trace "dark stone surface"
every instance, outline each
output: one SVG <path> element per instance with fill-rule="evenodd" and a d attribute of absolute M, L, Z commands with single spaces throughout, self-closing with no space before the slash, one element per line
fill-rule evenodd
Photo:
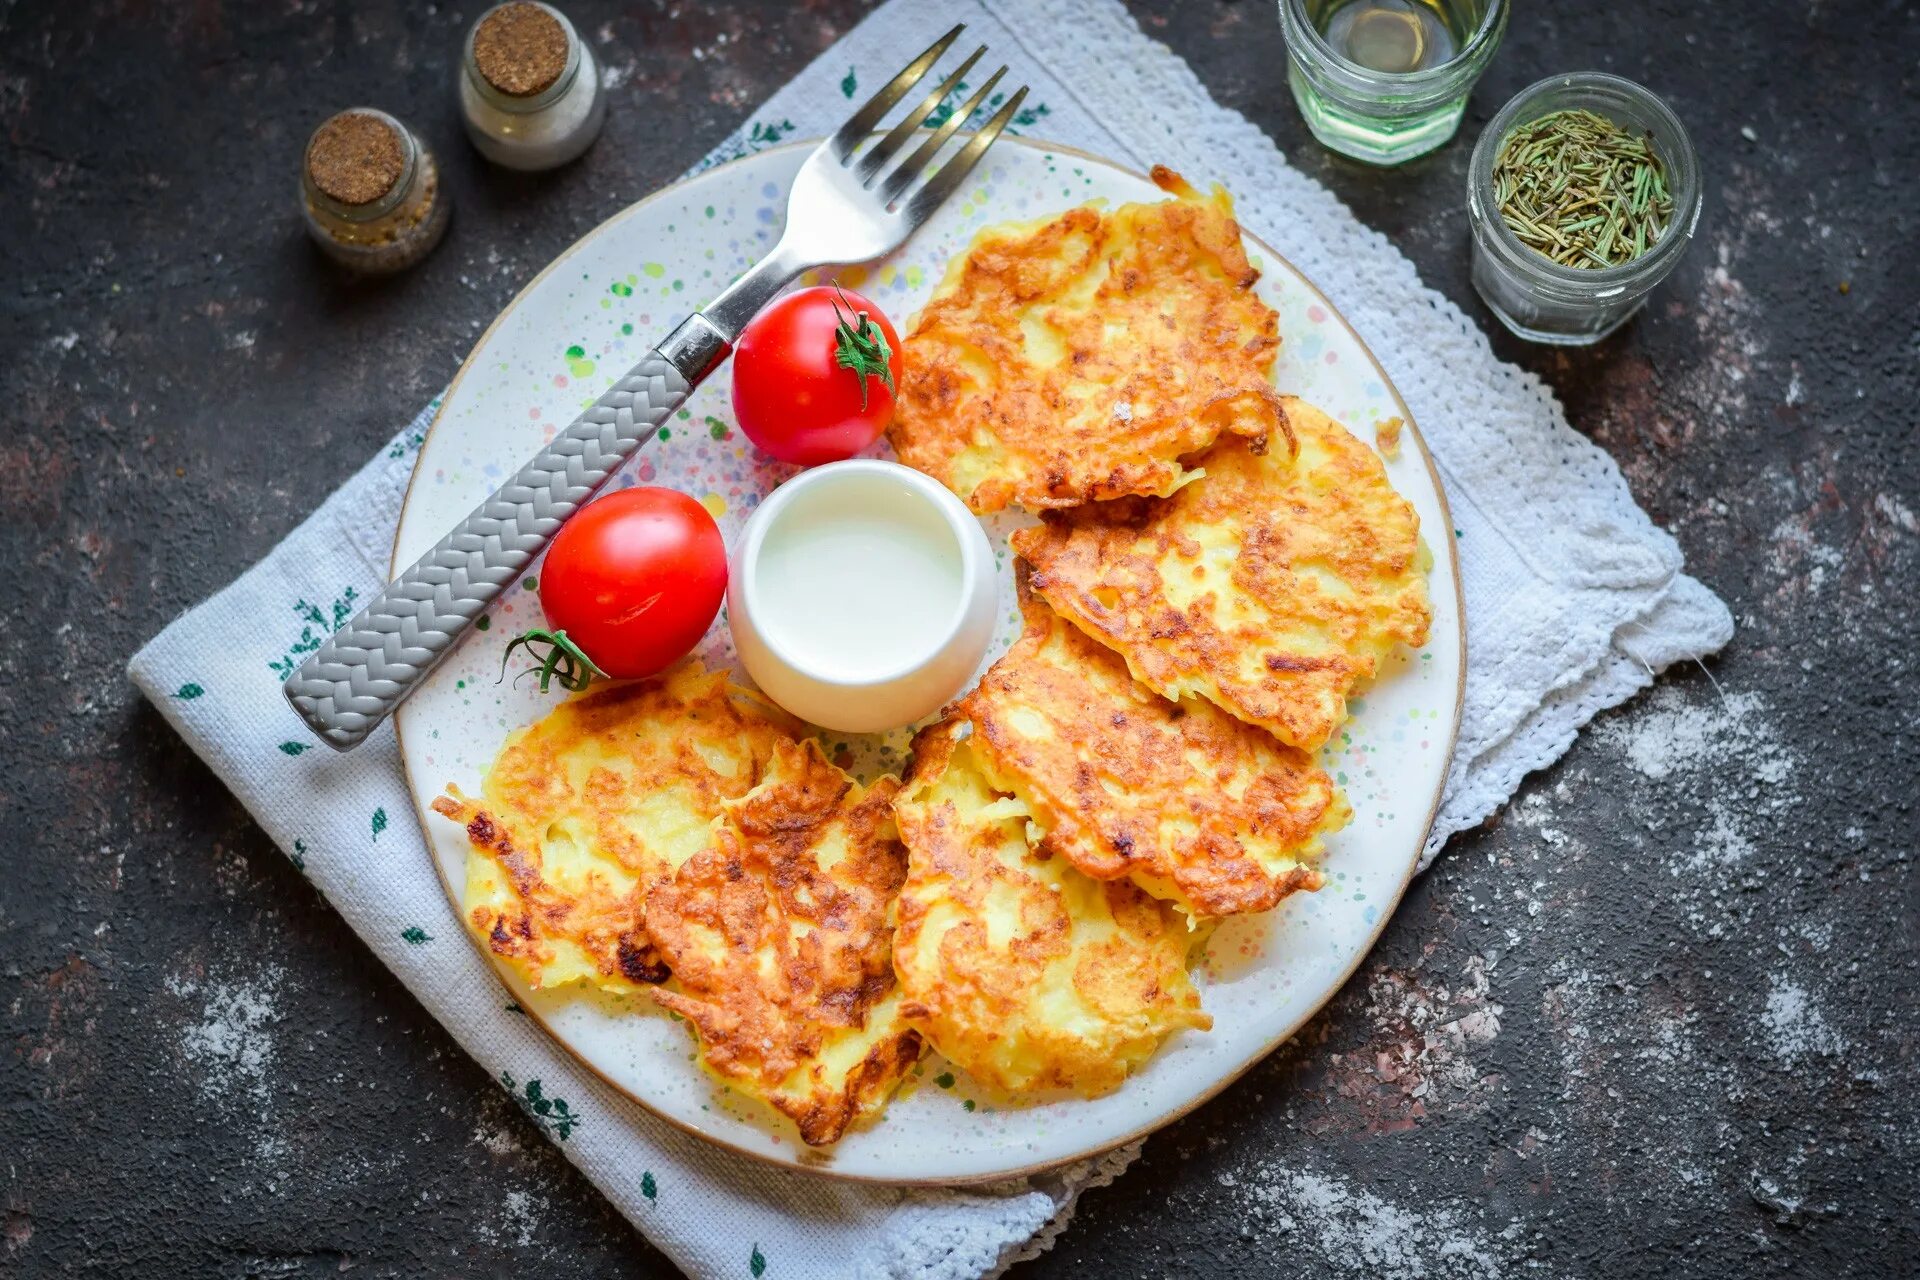
<path fill-rule="evenodd" d="M 1453 147 L 1391 175 L 1332 160 L 1307 140 L 1289 98 L 1270 4 L 1134 0 L 1143 22 L 1471 311 L 1460 203 L 1467 144 L 1507 95 L 1548 71 L 1602 66 L 1668 95 L 1701 147 L 1710 191 L 1700 241 L 1648 313 L 1601 348 L 1561 356 L 1498 338 L 1500 352 L 1544 374 L 1743 625 L 1727 654 L 1607 717 L 1412 889 L 1376 953 L 1310 1029 L 1215 1102 L 1159 1135 L 1118 1185 L 1088 1194 L 1071 1231 L 1028 1275 L 1912 1275 L 1920 1254 L 1920 1055 L 1913 584 L 1920 569 L 1919 9 L 1910 3 L 1523 5 Z M 5 1167 L 0 1273 L 656 1275 L 671 1270 L 531 1128 L 356 940 L 120 675 L 139 642 L 264 553 L 449 376 L 486 320 L 551 256 L 628 200 L 672 179 L 862 12 L 855 0 L 701 6 L 571 2 L 618 81 L 608 134 L 584 164 L 545 180 L 488 171 L 460 140 L 448 96 L 449 58 L 472 5 L 20 2 L 0 8 L 1 547 L 15 586 L 0 636 L 0 736 L 11 849 L 0 877 L 0 1148 Z M 449 243 L 413 275 L 381 285 L 343 282 L 304 243 L 291 201 L 294 155 L 320 115 L 364 100 L 413 118 L 439 147 L 458 207 Z M 647 129 L 643 113 L 669 104 L 671 128 Z"/>

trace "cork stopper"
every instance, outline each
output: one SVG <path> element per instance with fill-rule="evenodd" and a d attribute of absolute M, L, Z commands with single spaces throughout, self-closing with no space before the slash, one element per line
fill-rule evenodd
<path fill-rule="evenodd" d="M 370 113 L 348 110 L 328 119 L 312 136 L 306 154 L 307 169 L 316 189 L 341 205 L 351 207 L 373 204 L 392 191 L 405 170 L 405 153 L 401 137 L 392 124 Z"/>
<path fill-rule="evenodd" d="M 482 77 L 498 92 L 513 97 L 529 97 L 544 92 L 560 78 L 568 63 L 569 37 L 560 22 L 541 5 L 518 0 L 494 8 L 480 21 L 473 38 L 473 62 Z"/>

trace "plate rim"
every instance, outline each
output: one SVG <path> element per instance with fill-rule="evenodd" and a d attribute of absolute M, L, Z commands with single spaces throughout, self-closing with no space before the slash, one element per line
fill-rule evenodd
<path fill-rule="evenodd" d="M 1386 907 L 1349 963 L 1311 1008 L 1180 1106 L 1095 1146 L 1003 1171 L 943 1177 L 892 1177 L 834 1169 L 829 1162 L 809 1163 L 810 1150 L 796 1149 L 793 1161 L 748 1148 L 675 1117 L 617 1082 L 531 1009 L 523 1011 L 549 1040 L 613 1092 L 679 1131 L 769 1167 L 853 1184 L 900 1187 L 970 1187 L 1023 1179 L 1099 1157 L 1179 1121 L 1210 1102 L 1292 1039 L 1333 1001 L 1376 947 L 1411 885 L 1444 797 L 1450 769 L 1442 768 L 1414 851 Z M 505 321 L 547 277 L 614 226 L 697 179 L 781 152 L 816 148 L 823 139 L 816 137 L 786 141 L 688 174 L 615 211 L 573 241 L 515 293 L 471 345 L 445 390 L 425 432 L 403 495 L 389 554 L 388 580 L 398 576 L 401 533 L 430 440 L 483 347 Z M 1425 467 L 1449 529 L 1454 526 L 1450 500 L 1424 436 L 1399 389 L 1371 347 L 1319 285 L 1291 261 L 1241 224 L 1242 238 L 1273 262 L 1284 264 L 1365 354 L 1397 408 Z M 434 853 L 427 814 L 408 762 L 402 715 L 393 716 L 397 752 L 410 802 L 425 839 L 427 857 L 466 939 L 508 997 L 516 995 L 497 964 L 465 925 L 461 898 Z M 1465 601 L 1457 545 L 1445 538 L 1446 559 L 1454 586 L 1458 663 L 1452 720 L 1444 756 L 1451 762 L 1462 724 L 1468 656 Z M 1081 147 L 1006 134 L 1000 141 L 1043 152 L 1071 155 L 1152 185 L 1152 176 Z"/>

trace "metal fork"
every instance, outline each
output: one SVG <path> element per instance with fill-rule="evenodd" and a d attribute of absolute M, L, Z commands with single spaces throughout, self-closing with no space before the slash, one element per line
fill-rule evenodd
<path fill-rule="evenodd" d="M 1016 113 L 1028 92 L 1024 86 L 1010 95 L 980 130 L 928 176 L 934 161 L 959 129 L 986 103 L 1007 69 L 1004 65 L 902 160 L 893 162 L 986 51 L 981 46 L 881 137 L 871 138 L 890 111 L 924 80 L 965 27 L 957 25 L 875 94 L 807 158 L 792 184 L 783 234 L 770 253 L 704 309 L 688 318 L 494 494 L 322 645 L 283 686 L 291 706 L 320 738 L 340 751 L 356 747 L 420 684 L 494 598 L 518 578 L 558 529 L 726 356 L 749 320 L 802 272 L 815 267 L 866 262 L 895 248 L 954 192 Z"/>

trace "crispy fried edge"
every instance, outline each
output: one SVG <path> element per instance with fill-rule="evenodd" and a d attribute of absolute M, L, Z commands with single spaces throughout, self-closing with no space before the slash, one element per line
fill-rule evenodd
<path fill-rule="evenodd" d="M 838 1141 L 856 1121 L 878 1114 L 892 1091 L 925 1050 L 920 1032 L 907 1025 L 872 1046 L 838 1091 L 805 1095 L 806 1105 L 745 1065 L 733 1066 L 736 1056 L 727 1047 L 740 1036 L 728 1033 L 722 1025 L 730 1011 L 724 999 L 656 987 L 648 992 L 659 1006 L 686 1019 L 697 1031 L 703 1064 L 719 1078 L 741 1081 L 771 1106 L 793 1120 L 808 1146 L 826 1146 Z M 821 828 L 839 819 L 881 811 L 892 824 L 892 803 L 900 781 L 888 775 L 860 791 L 850 812 L 841 803 L 857 784 L 825 757 L 817 741 L 809 738 L 790 748 L 804 756 L 803 773 L 791 785 L 808 792 L 830 771 L 835 784 L 832 799 L 792 819 L 776 819 L 759 839 L 742 838 L 740 816 L 755 807 L 766 781 L 728 805 L 714 824 L 715 842 L 648 894 L 649 915 L 660 892 L 676 890 L 682 873 L 704 858 L 745 859 L 770 847 L 792 861 L 807 858 L 815 847 Z M 896 837 L 899 877 L 884 894 L 888 901 L 876 933 L 885 943 L 878 973 L 869 972 L 852 1000 L 822 1000 L 819 1005 L 843 1015 L 826 1026 L 865 1029 L 867 1020 L 898 985 L 891 959 L 893 905 L 906 874 L 906 853 Z M 798 886 L 788 865 L 770 864 L 760 886 L 770 903 L 779 903 L 779 925 L 789 920 L 787 903 Z M 731 865 L 724 874 L 736 880 Z M 740 943 L 728 934 L 729 947 Z M 671 942 L 662 953 L 672 955 Z"/>
<path fill-rule="evenodd" d="M 1018 592 L 1027 630 L 956 709 L 976 726 L 975 749 L 998 789 L 1014 792 L 1027 802 L 1043 832 L 1034 847 L 1042 853 L 1057 852 L 1089 878 L 1108 880 L 1126 877 L 1150 895 L 1171 900 L 1189 915 L 1211 918 L 1268 910 L 1294 892 L 1319 890 L 1324 879 L 1312 861 L 1324 836 L 1341 827 L 1349 815 L 1332 780 L 1309 757 L 1206 702 L 1184 714 L 1220 716 L 1223 730 L 1267 738 L 1274 753 L 1300 756 L 1299 767 L 1326 777 L 1327 800 L 1302 840 L 1298 864 L 1279 877 L 1269 874 L 1230 831 L 1202 830 L 1198 837 L 1209 850 L 1226 848 L 1225 856 L 1198 862 L 1177 859 L 1155 839 L 1137 843 L 1128 833 L 1111 834 L 1095 821 L 1084 820 L 1076 798 L 1059 794 L 1016 761 L 1025 744 L 1000 718 L 996 692 L 1013 702 L 1003 669 L 1059 668 L 1036 657 L 1060 626 L 1070 629 L 1086 649 L 1099 650 L 1125 680 L 1133 680 L 1121 657 L 1053 611 L 1030 590 L 1022 574 Z M 1132 711 L 1152 715 L 1155 709 L 1151 702 Z M 1141 685 L 1152 701 L 1167 701 Z M 1083 769 L 1088 766 L 1083 753 L 1075 752 Z"/>
<path fill-rule="evenodd" d="M 988 1087 L 1016 1100 L 1063 1089 L 1087 1098 L 1103 1096 L 1121 1087 L 1136 1068 L 1129 1068 L 1108 1079 L 1096 1081 L 1090 1088 L 1053 1072 L 1037 1082 L 1018 1087 L 1005 1078 L 980 1067 L 968 1067 L 963 1058 L 947 1054 L 954 1064 Z M 901 794 L 916 791 L 923 777 L 945 771 L 957 744 L 954 734 L 961 720 L 947 718 L 918 730 L 911 744 L 912 760 Z M 1181 1030 L 1210 1030 L 1214 1022 L 1199 1002 L 1199 993 L 1188 978 L 1195 1000 L 1190 1008 L 1178 1006 L 1139 1065 L 1143 1065 L 1163 1048 L 1167 1038 Z M 905 893 L 903 886 L 895 935 L 896 970 L 900 951 L 898 938 L 915 933 L 930 907 Z M 903 999 L 901 1014 L 913 1022 L 936 1050 L 941 1049 L 931 1026 L 934 1010 L 914 999 Z M 1101 886 L 1106 893 L 1138 894 L 1135 903 L 1162 911 L 1163 905 L 1132 886 L 1107 882 Z M 902 837 L 908 846 L 910 859 L 915 856 L 908 830 L 916 819 L 900 813 Z M 1193 948 L 1205 934 L 1191 933 L 1183 973 L 1190 965 Z M 956 869 L 940 861 L 936 852 L 930 854 L 934 866 L 950 876 Z M 902 978 L 901 993 L 906 997 L 906 981 Z M 991 998 L 994 992 L 980 992 Z M 996 997 L 990 1003 L 1003 1003 Z"/>
<path fill-rule="evenodd" d="M 959 291 L 974 253 L 1001 243 L 1050 235 L 1092 231 L 1122 211 L 1168 203 L 1196 206 L 1213 205 L 1226 219 L 1231 229 L 1216 248 L 1235 288 L 1250 291 L 1261 275 L 1245 254 L 1243 236 L 1226 189 L 1216 183 L 1211 193 L 1202 194 L 1178 173 L 1165 165 L 1154 165 L 1150 180 L 1174 198 L 1171 202 L 1134 201 L 1108 213 L 1095 204 L 1080 205 L 1055 216 L 983 227 L 964 251 L 954 256 L 932 298 L 913 318 L 904 344 L 908 350 L 944 301 Z M 1196 476 L 1182 465 L 1181 456 L 1144 460 L 1120 460 L 1103 475 L 1070 489 L 1067 476 L 1041 471 L 1042 457 L 1022 453 L 1019 483 L 996 473 L 959 497 L 978 515 L 994 514 L 1013 504 L 1034 512 L 1063 509 L 1126 497 L 1168 497 Z M 1233 424 L 1232 405 L 1254 395 L 1272 410 L 1271 416 L 1285 430 L 1282 400 L 1270 384 L 1272 364 L 1280 344 L 1277 311 L 1261 302 L 1266 314 L 1263 334 L 1243 349 L 1243 355 L 1263 365 L 1261 385 L 1216 396 L 1193 408 L 1185 417 L 1223 419 L 1220 434 L 1232 430 L 1264 442 L 1268 429 L 1246 430 Z M 931 453 L 907 438 L 897 419 L 886 432 L 901 461 L 948 484 L 951 454 Z"/>
<path fill-rule="evenodd" d="M 1009 540 L 1013 550 L 1030 565 L 1030 583 L 1060 614 L 1090 636 L 1119 653 L 1136 679 L 1165 696 L 1193 673 L 1171 661 L 1159 646 L 1131 642 L 1142 631 L 1164 640 L 1192 631 L 1187 614 L 1165 603 L 1156 591 L 1138 603 L 1146 613 L 1143 625 L 1123 624 L 1124 610 L 1105 605 L 1094 588 L 1082 592 L 1075 583 L 1060 584 L 1056 572 L 1069 562 L 1088 566 L 1074 576 L 1092 582 L 1103 576 L 1092 567 L 1141 558 L 1135 544 L 1140 532 L 1162 512 L 1162 501 L 1129 498 L 1118 502 L 1043 514 L 1043 524 L 1014 531 Z M 1345 719 L 1349 696 L 1378 672 L 1374 656 L 1345 651 L 1315 656 L 1269 653 L 1264 664 L 1273 674 L 1333 671 L 1337 682 L 1327 685 L 1325 706 L 1307 715 L 1283 715 L 1297 705 L 1230 689 L 1246 685 L 1236 672 L 1209 665 L 1202 668 L 1218 696 L 1207 694 L 1208 700 L 1244 721 L 1266 728 L 1285 744 L 1311 752 L 1321 748 Z M 1418 627 L 1389 644 L 1416 648 L 1426 641 L 1432 617 L 1417 513 L 1383 475 L 1388 487 L 1415 519 L 1415 561 L 1423 602 Z M 1296 397 L 1281 397 L 1289 413 L 1307 409 L 1366 449 L 1341 423 Z M 1126 541 L 1125 557 L 1109 557 L 1104 546 L 1110 538 Z M 1289 417 L 1286 433 L 1290 449 L 1297 455 L 1298 439 Z M 1264 455 L 1259 441 L 1248 441 L 1245 446 L 1256 458 Z M 1206 451 L 1195 458 L 1204 470 Z M 1181 501 L 1179 494 L 1163 502 Z"/>
<path fill-rule="evenodd" d="M 504 959 L 520 958 L 530 966 L 551 962 L 551 952 L 543 949 L 532 928 L 533 899 L 546 882 L 514 844 L 508 823 L 449 781 L 446 796 L 435 797 L 430 808 L 465 828 L 474 852 L 493 858 L 507 875 L 510 887 L 526 909 L 513 918 L 478 907 L 469 912 L 469 928 L 486 939 L 489 952 Z M 805 733 L 805 724 L 755 691 L 737 684 L 722 670 L 707 670 L 699 661 L 690 659 L 648 679 L 600 684 L 549 709 L 542 718 L 510 734 L 502 750 L 564 708 L 582 719 L 613 715 L 630 702 L 669 686 L 685 686 L 681 699 L 694 705 L 716 697 L 748 709 L 772 731 L 794 739 Z M 615 959 L 621 976 L 641 987 L 665 981 L 668 971 L 646 935 L 643 917 L 620 939 Z M 534 990 L 545 989 L 531 972 L 523 975 Z"/>
<path fill-rule="evenodd" d="M 516 847 L 507 824 L 449 782 L 446 795 L 436 796 L 430 805 L 435 812 L 463 826 L 471 846 L 468 856 L 489 856 L 503 872 L 522 910 L 513 916 L 482 904 L 467 911 L 469 930 L 484 939 L 489 952 L 505 960 L 518 959 L 531 966 L 551 962 L 552 954 L 532 928 L 534 913 L 552 908 L 541 904 L 555 893 L 524 852 Z M 664 982 L 668 971 L 645 933 L 642 921 L 636 918 L 635 927 L 619 936 L 616 959 L 621 975 L 639 987 Z M 534 973 L 522 973 L 531 988 L 545 989 Z"/>

